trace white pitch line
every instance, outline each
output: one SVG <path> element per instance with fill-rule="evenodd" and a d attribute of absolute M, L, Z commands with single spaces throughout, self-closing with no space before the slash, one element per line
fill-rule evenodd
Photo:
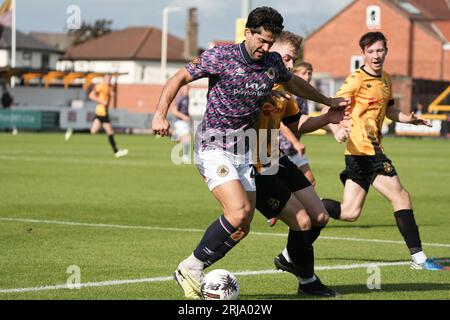
<path fill-rule="evenodd" d="M 132 229 L 142 230 L 163 231 L 188 232 L 204 232 L 204 229 L 188 228 L 159 227 L 145 226 L 121 225 L 113 224 L 100 224 L 92 223 L 76 222 L 53 220 L 28 219 L 22 218 L 0 217 L 0 221 L 23 222 L 32 223 L 51 224 L 77 226 L 107 228 Z M 333 240 L 361 242 L 381 243 L 400 244 L 404 245 L 404 241 L 376 239 L 370 239 L 346 237 L 320 236 L 320 239 L 327 240 Z M 275 233 L 255 232 L 251 232 L 250 235 L 283 237 L 286 237 L 287 233 Z M 450 244 L 432 243 L 423 242 L 423 245 L 438 247 L 450 247 Z"/>
<path fill-rule="evenodd" d="M 0 160 L 20 161 L 37 162 L 54 162 L 76 164 L 84 164 L 88 165 L 93 164 L 107 165 L 111 165 L 132 166 L 149 166 L 150 162 L 125 159 L 122 159 L 126 161 L 117 161 L 117 159 L 105 160 L 86 159 L 74 158 L 60 158 L 56 157 L 52 158 L 35 156 L 31 157 L 21 157 L 5 155 L 0 155 Z M 168 165 L 162 164 L 152 163 L 152 166 L 164 167 Z"/>
<path fill-rule="evenodd" d="M 67 221 L 49 220 L 32 219 L 18 218 L 0 218 L 0 221 L 25 222 L 31 223 L 52 224 L 62 225 L 77 226 L 91 227 L 108 228 L 131 229 L 149 230 L 156 231 L 168 231 L 191 232 L 202 232 L 205 230 L 190 228 L 175 228 L 163 227 L 141 226 L 124 225 L 110 224 L 98 224 L 94 223 L 74 222 Z"/>
<path fill-rule="evenodd" d="M 77 289 L 92 287 L 100 287 L 141 283 L 162 282 L 170 281 L 173 279 L 172 275 L 167 277 L 160 277 L 124 280 L 114 280 L 98 282 L 94 282 L 80 283 Z M 366 268 L 370 266 L 386 267 L 389 266 L 399 266 L 408 265 L 411 261 L 404 261 L 400 262 L 391 262 L 369 263 L 344 265 L 324 266 L 316 266 L 314 270 L 346 270 L 362 268 Z M 63 289 L 74 290 L 75 288 L 66 284 L 62 284 L 58 285 L 49 285 L 25 288 L 20 288 L 0 289 L 0 293 L 19 293 L 34 292 L 52 290 L 61 290 Z M 268 274 L 275 274 L 283 272 L 279 270 L 260 270 L 258 271 L 248 271 L 232 272 L 238 276 L 248 276 Z M 441 260 L 445 262 L 449 260 Z"/>

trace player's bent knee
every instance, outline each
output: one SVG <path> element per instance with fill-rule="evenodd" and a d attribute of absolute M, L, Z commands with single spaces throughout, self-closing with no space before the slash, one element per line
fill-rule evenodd
<path fill-rule="evenodd" d="M 226 212 L 225 211 L 225 215 L 227 219 L 231 224 L 237 228 L 241 228 L 244 232 L 248 233 L 247 229 L 249 230 L 253 215 L 252 212 L 252 207 L 249 205 L 245 204 L 239 208 L 233 208 L 233 209 Z"/>
<path fill-rule="evenodd" d="M 310 230 L 312 226 L 311 219 L 306 215 L 301 215 L 301 216 L 297 218 L 297 222 L 298 226 L 299 227 L 301 231 L 305 231 Z"/>
<path fill-rule="evenodd" d="M 411 206 L 411 200 L 410 195 L 408 191 L 404 189 L 399 190 L 401 191 L 395 193 L 390 200 L 391 203 L 394 208 L 410 208 Z"/>
<path fill-rule="evenodd" d="M 315 225 L 324 226 L 328 223 L 329 219 L 329 217 L 328 213 L 322 212 L 315 217 L 314 216 L 313 223 Z"/>

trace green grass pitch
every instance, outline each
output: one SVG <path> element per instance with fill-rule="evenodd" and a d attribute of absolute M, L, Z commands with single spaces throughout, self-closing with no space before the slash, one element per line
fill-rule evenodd
<path fill-rule="evenodd" d="M 179 262 L 190 254 L 200 239 L 203 231 L 222 211 L 206 187 L 194 165 L 173 165 L 170 160 L 170 152 L 175 143 L 168 139 L 134 135 L 116 135 L 118 146 L 130 149 L 129 157 L 114 159 L 105 135 L 76 134 L 66 143 L 63 134 L 44 134 L 20 133 L 16 135 L 1 133 L 0 142 L 0 299 L 183 299 L 182 291 L 170 277 Z M 316 268 L 322 281 L 342 294 L 339 298 L 344 300 L 363 299 L 450 299 L 450 272 L 410 271 L 408 251 L 395 224 L 390 204 L 371 189 L 361 218 L 355 223 L 331 221 L 315 244 Z M 386 151 L 393 162 L 404 185 L 411 194 L 424 249 L 428 256 L 444 259 L 450 258 L 450 188 L 450 141 L 437 139 L 387 138 L 383 141 Z M 240 299 L 297 299 L 297 281 L 292 275 L 274 271 L 273 259 L 285 246 L 287 228 L 281 223 L 270 229 L 261 214 L 255 212 L 251 234 L 212 268 L 224 268 L 236 273 L 241 286 Z M 341 199 L 343 188 L 337 176 L 343 168 L 343 145 L 336 144 L 331 136 L 305 136 L 303 140 L 318 183 L 317 189 L 319 196 Z M 71 265 L 80 269 L 81 288 L 68 289 L 64 287 L 73 276 Z M 369 289 L 367 284 L 374 275 L 379 275 L 381 289 Z M 369 264 L 379 265 L 379 274 L 367 268 Z"/>

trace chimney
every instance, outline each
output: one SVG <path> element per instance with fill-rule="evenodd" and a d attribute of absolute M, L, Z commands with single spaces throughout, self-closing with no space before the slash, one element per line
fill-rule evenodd
<path fill-rule="evenodd" d="M 184 55 L 186 59 L 191 59 L 198 56 L 198 19 L 197 8 L 193 7 L 188 9 L 188 17 L 186 27 L 186 37 L 184 47 Z"/>

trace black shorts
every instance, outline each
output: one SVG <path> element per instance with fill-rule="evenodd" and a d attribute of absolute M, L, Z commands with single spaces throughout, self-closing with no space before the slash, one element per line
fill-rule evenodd
<path fill-rule="evenodd" d="M 344 170 L 340 175 L 340 178 L 344 186 L 347 179 L 351 179 L 367 191 L 375 178 L 379 174 L 390 176 L 396 176 L 397 172 L 389 159 L 383 154 L 377 154 L 373 156 L 363 156 L 345 155 L 345 164 L 346 166 Z"/>
<path fill-rule="evenodd" d="M 297 167 L 287 156 L 283 156 L 279 161 L 280 165 L 277 174 L 271 175 L 255 174 L 256 194 L 256 207 L 263 215 L 269 219 L 278 215 L 286 205 L 292 193 L 311 186 L 311 184 L 301 171 Z"/>
<path fill-rule="evenodd" d="M 100 116 L 96 115 L 95 118 L 96 119 L 97 119 L 102 123 L 110 123 L 110 119 L 108 115 L 104 116 Z"/>

